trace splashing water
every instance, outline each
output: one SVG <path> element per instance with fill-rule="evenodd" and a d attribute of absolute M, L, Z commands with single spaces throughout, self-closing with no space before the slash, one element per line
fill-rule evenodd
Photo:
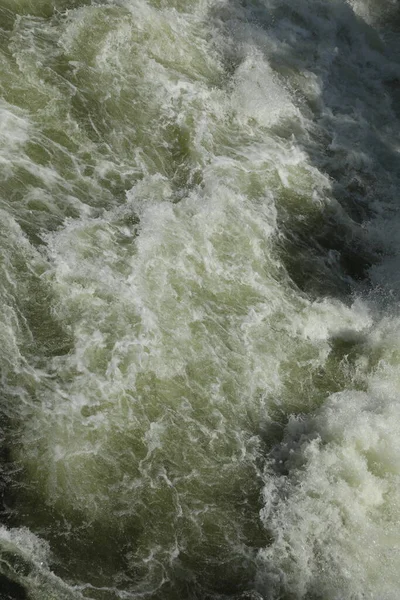
<path fill-rule="evenodd" d="M 400 187 L 400 23 L 397 3 L 391 0 L 118 0 L 0 0 L 0 290 L 1 458 L 0 597 L 23 600 L 136 599 L 397 600 L 400 583 L 400 402 L 399 229 L 398 194 Z"/>

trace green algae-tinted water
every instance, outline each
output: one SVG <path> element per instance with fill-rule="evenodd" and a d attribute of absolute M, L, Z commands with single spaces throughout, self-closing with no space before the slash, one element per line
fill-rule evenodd
<path fill-rule="evenodd" d="M 400 46 L 397 5 L 389 0 L 248 0 L 0 0 L 0 497 L 0 600 L 368 600 L 397 600 L 400 583 L 400 322 L 399 310 Z"/>

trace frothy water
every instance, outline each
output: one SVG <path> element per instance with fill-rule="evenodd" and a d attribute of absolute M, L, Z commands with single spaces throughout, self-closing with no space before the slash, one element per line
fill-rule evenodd
<path fill-rule="evenodd" d="M 0 290 L 1 454 L 0 597 L 24 600 L 131 599 L 174 600 L 397 600 L 400 583 L 400 317 L 399 313 L 400 67 L 399 10 L 392 0 L 119 0 L 0 0 Z"/>

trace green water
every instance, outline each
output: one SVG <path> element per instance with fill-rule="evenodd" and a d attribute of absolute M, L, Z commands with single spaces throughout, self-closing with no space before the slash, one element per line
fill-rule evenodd
<path fill-rule="evenodd" d="M 391 2 L 328 0 L 109 0 L 0 0 L 0 497 L 0 600 L 239 600 L 397 600 L 400 583 L 400 402 L 400 344 L 398 240 L 400 41 L 398 37 L 398 8 Z"/>

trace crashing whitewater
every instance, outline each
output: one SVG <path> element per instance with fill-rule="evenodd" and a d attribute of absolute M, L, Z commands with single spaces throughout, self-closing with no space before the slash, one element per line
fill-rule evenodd
<path fill-rule="evenodd" d="M 395 0 L 92 0 L 0 0 L 0 462 L 0 598 L 15 600 L 239 600 L 397 600 L 400 587 L 400 319 L 399 231 L 400 151 L 400 13 Z"/>

